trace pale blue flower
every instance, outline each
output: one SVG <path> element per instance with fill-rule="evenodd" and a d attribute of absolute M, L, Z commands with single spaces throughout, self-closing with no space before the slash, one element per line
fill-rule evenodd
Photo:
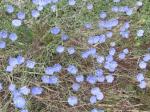
<path fill-rule="evenodd" d="M 74 106 L 78 104 L 78 98 L 75 96 L 69 96 L 68 99 L 68 103 L 70 106 Z"/>
<path fill-rule="evenodd" d="M 6 10 L 6 12 L 10 14 L 14 12 L 14 7 L 11 5 L 7 5 Z"/>
<path fill-rule="evenodd" d="M 43 90 L 43 88 L 35 86 L 31 88 L 31 94 L 34 95 L 38 95 L 42 94 Z"/>
<path fill-rule="evenodd" d="M 21 109 L 25 107 L 26 105 L 26 100 L 22 97 L 15 97 L 14 99 L 13 97 L 13 102 L 16 108 L 20 108 Z"/>
<path fill-rule="evenodd" d="M 67 67 L 67 71 L 71 74 L 73 75 L 77 74 L 78 70 L 76 66 L 72 65 L 70 65 Z"/>
<path fill-rule="evenodd" d="M 18 37 L 16 33 L 10 33 L 9 38 L 12 42 L 16 41 Z"/>
<path fill-rule="evenodd" d="M 30 93 L 30 89 L 26 86 L 24 86 L 20 88 L 19 91 L 20 93 L 24 95 L 28 95 Z"/>
<path fill-rule="evenodd" d="M 80 87 L 80 84 L 76 83 L 73 83 L 72 87 L 73 91 L 78 91 Z"/>
<path fill-rule="evenodd" d="M 26 63 L 26 67 L 32 69 L 34 68 L 36 63 L 35 62 L 31 60 L 27 60 Z"/>
<path fill-rule="evenodd" d="M 4 41 L 0 41 L 0 49 L 4 49 L 6 46 L 6 42 Z"/>
<path fill-rule="evenodd" d="M 90 99 L 90 103 L 93 104 L 97 102 L 97 100 L 96 96 L 91 96 Z"/>

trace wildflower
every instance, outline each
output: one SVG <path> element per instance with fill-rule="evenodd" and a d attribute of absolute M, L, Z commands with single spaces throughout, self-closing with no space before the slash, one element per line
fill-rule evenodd
<path fill-rule="evenodd" d="M 89 3 L 87 4 L 87 8 L 90 12 L 93 8 L 93 4 Z"/>
<path fill-rule="evenodd" d="M 30 93 L 30 89 L 26 86 L 24 86 L 19 89 L 20 93 L 24 95 L 28 95 Z"/>
<path fill-rule="evenodd" d="M 25 19 L 25 13 L 21 11 L 20 10 L 17 14 L 18 19 L 22 20 Z"/>
<path fill-rule="evenodd" d="M 100 101 L 104 99 L 104 94 L 101 92 L 97 94 L 96 95 L 97 100 L 98 100 Z"/>
<path fill-rule="evenodd" d="M 92 24 L 90 23 L 85 23 L 84 26 L 85 29 L 92 29 Z"/>
<path fill-rule="evenodd" d="M 96 96 L 91 96 L 90 99 L 90 103 L 93 104 L 97 102 Z"/>
<path fill-rule="evenodd" d="M 91 89 L 91 94 L 94 95 L 98 95 L 101 91 L 98 87 L 95 87 Z"/>
<path fill-rule="evenodd" d="M 14 68 L 13 66 L 7 66 L 6 68 L 6 72 L 12 72 Z"/>
<path fill-rule="evenodd" d="M 54 71 L 53 67 L 46 67 L 45 70 L 45 74 L 49 75 L 53 75 Z"/>
<path fill-rule="evenodd" d="M 11 83 L 8 88 L 8 90 L 12 92 L 16 90 L 16 85 Z"/>
<path fill-rule="evenodd" d="M 127 48 L 123 50 L 123 53 L 128 54 L 129 52 L 128 48 Z"/>
<path fill-rule="evenodd" d="M 99 15 L 101 19 L 105 19 L 107 17 L 107 13 L 103 11 L 102 12 L 101 11 Z"/>
<path fill-rule="evenodd" d="M 106 80 L 108 83 L 112 83 L 114 80 L 114 76 L 112 76 L 111 74 L 106 76 Z"/>
<path fill-rule="evenodd" d="M 49 84 L 50 81 L 49 76 L 45 75 L 44 74 L 41 78 L 42 82 L 46 84 Z"/>
<path fill-rule="evenodd" d="M 67 50 L 70 56 L 71 55 L 75 53 L 75 48 L 73 47 L 69 47 Z"/>
<path fill-rule="evenodd" d="M 136 77 L 136 79 L 139 83 L 140 82 L 144 80 L 144 75 L 142 73 L 138 73 Z"/>
<path fill-rule="evenodd" d="M 78 104 L 78 98 L 75 96 L 72 96 L 68 97 L 68 103 L 70 106 L 74 106 Z"/>
<path fill-rule="evenodd" d="M 67 71 L 71 74 L 75 75 L 78 71 L 77 67 L 73 65 L 69 65 L 67 69 Z"/>
<path fill-rule="evenodd" d="M 64 52 L 65 49 L 64 46 L 60 45 L 58 45 L 56 49 L 56 52 L 60 54 Z"/>
<path fill-rule="evenodd" d="M 15 40 L 17 40 L 18 37 L 17 37 L 16 33 L 10 33 L 9 38 L 13 43 Z"/>
<path fill-rule="evenodd" d="M 12 19 L 12 24 L 14 27 L 18 27 L 22 25 L 22 21 L 18 19 L 14 19 L 13 21 Z"/>
<path fill-rule="evenodd" d="M 2 30 L 1 32 L 0 30 L 0 38 L 4 38 L 4 39 L 8 37 L 8 32 L 6 30 Z"/>
<path fill-rule="evenodd" d="M 25 58 L 20 55 L 19 54 L 16 58 L 19 65 L 23 63 L 24 63 L 25 59 Z"/>
<path fill-rule="evenodd" d="M 33 69 L 36 63 L 35 62 L 31 60 L 27 60 L 26 63 L 26 67 L 32 69 Z"/>
<path fill-rule="evenodd" d="M 0 41 L 0 49 L 4 49 L 6 46 L 6 42 L 4 41 Z"/>
<path fill-rule="evenodd" d="M 141 69 L 146 69 L 147 65 L 147 63 L 143 61 L 140 61 L 139 66 Z"/>
<path fill-rule="evenodd" d="M 26 103 L 25 99 L 22 97 L 15 97 L 13 100 L 13 102 L 16 108 L 20 108 L 21 109 L 25 107 Z"/>
<path fill-rule="evenodd" d="M 8 61 L 10 66 L 15 67 L 18 63 L 17 59 L 15 58 L 10 57 Z"/>
<path fill-rule="evenodd" d="M 68 4 L 71 6 L 75 5 L 76 1 L 74 0 L 68 0 Z"/>
<path fill-rule="evenodd" d="M 146 88 L 147 84 L 145 81 L 141 81 L 139 85 L 138 86 L 142 89 Z"/>
<path fill-rule="evenodd" d="M 49 79 L 49 84 L 54 84 L 55 85 L 59 83 L 59 80 L 57 76 L 50 76 Z"/>
<path fill-rule="evenodd" d="M 88 75 L 86 81 L 91 84 L 95 84 L 97 81 L 97 77 L 94 75 Z"/>
<path fill-rule="evenodd" d="M 67 41 L 69 38 L 69 36 L 65 34 L 62 34 L 61 39 L 63 41 Z"/>
<path fill-rule="evenodd" d="M 144 30 L 141 29 L 137 31 L 137 35 L 138 37 L 142 37 L 144 34 Z"/>
<path fill-rule="evenodd" d="M 51 11 L 54 12 L 56 12 L 57 8 L 57 6 L 56 5 L 52 5 L 51 7 Z"/>
<path fill-rule="evenodd" d="M 0 84 L 0 93 L 2 91 L 3 87 L 1 81 Z"/>
<path fill-rule="evenodd" d="M 76 77 L 76 81 L 79 83 L 83 82 L 84 80 L 84 76 L 82 75 L 77 75 Z"/>
<path fill-rule="evenodd" d="M 54 27 L 50 29 L 50 32 L 54 35 L 56 35 L 60 33 L 60 28 L 58 27 Z"/>
<path fill-rule="evenodd" d="M 14 12 L 14 7 L 11 5 L 7 5 L 6 10 L 6 12 L 10 14 Z"/>
<path fill-rule="evenodd" d="M 122 53 L 119 53 L 119 59 L 121 60 L 125 59 L 126 55 L 124 52 L 120 52 Z"/>
<path fill-rule="evenodd" d="M 150 54 L 146 54 L 143 58 L 143 61 L 147 62 L 150 61 Z"/>
<path fill-rule="evenodd" d="M 53 69 L 54 72 L 60 72 L 62 68 L 63 67 L 59 64 L 54 64 Z"/>
<path fill-rule="evenodd" d="M 40 12 L 39 11 L 34 9 L 34 10 L 31 11 L 31 13 L 32 17 L 36 18 L 40 16 Z"/>
<path fill-rule="evenodd" d="M 34 95 L 38 95 L 42 94 L 43 90 L 43 88 L 35 86 L 31 88 L 31 94 Z"/>
<path fill-rule="evenodd" d="M 73 91 L 78 91 L 80 87 L 80 84 L 76 83 L 73 83 L 72 87 Z"/>

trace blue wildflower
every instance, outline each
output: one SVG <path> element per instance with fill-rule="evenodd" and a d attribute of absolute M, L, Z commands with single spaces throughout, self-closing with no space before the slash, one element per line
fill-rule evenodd
<path fill-rule="evenodd" d="M 14 67 L 12 66 L 7 66 L 5 71 L 10 73 L 11 72 L 13 71 Z"/>
<path fill-rule="evenodd" d="M 106 78 L 107 83 L 112 83 L 114 80 L 114 76 L 110 74 L 111 75 L 107 75 Z"/>
<path fill-rule="evenodd" d="M 13 21 L 12 19 L 12 24 L 14 27 L 18 27 L 22 25 L 22 21 L 18 19 L 14 19 Z"/>
<path fill-rule="evenodd" d="M 8 90 L 12 92 L 16 90 L 16 85 L 11 83 L 8 88 Z"/>
<path fill-rule="evenodd" d="M 45 70 L 45 74 L 49 75 L 53 75 L 54 71 L 53 67 L 46 67 Z"/>
<path fill-rule="evenodd" d="M 150 54 L 146 54 L 143 58 L 143 61 L 147 62 L 150 61 Z"/>
<path fill-rule="evenodd" d="M 93 95 L 97 95 L 102 91 L 98 88 L 100 87 L 95 87 L 91 89 L 91 94 Z"/>
<path fill-rule="evenodd" d="M 0 41 L 0 49 L 4 49 L 6 46 L 6 42 L 4 41 Z"/>
<path fill-rule="evenodd" d="M 78 104 L 78 98 L 75 96 L 69 96 L 68 99 L 68 103 L 70 106 L 74 106 Z"/>
<path fill-rule="evenodd" d="M 16 41 L 18 37 L 17 37 L 16 33 L 10 33 L 9 38 L 12 42 Z"/>
<path fill-rule="evenodd" d="M 71 55 L 75 53 L 75 48 L 74 47 L 70 47 L 68 48 L 67 49 L 67 50 L 70 56 Z"/>
<path fill-rule="evenodd" d="M 73 91 L 78 91 L 80 87 L 80 84 L 76 83 L 73 83 L 72 87 Z"/>
<path fill-rule="evenodd" d="M 43 90 L 43 88 L 35 86 L 31 88 L 31 94 L 34 95 L 38 95 L 42 94 Z"/>
<path fill-rule="evenodd" d="M 64 46 L 60 45 L 58 45 L 56 49 L 56 52 L 60 54 L 64 52 L 65 49 Z"/>
<path fill-rule="evenodd" d="M 33 69 L 36 63 L 35 62 L 31 60 L 27 60 L 26 63 L 26 67 L 32 69 Z"/>
<path fill-rule="evenodd" d="M 18 63 L 17 59 L 15 58 L 10 57 L 8 61 L 8 62 L 10 66 L 15 67 Z"/>
<path fill-rule="evenodd" d="M 63 41 L 67 41 L 69 38 L 69 36 L 65 34 L 62 34 L 61 39 Z"/>
<path fill-rule="evenodd" d="M 77 75 L 76 77 L 76 81 L 79 83 L 83 82 L 84 80 L 84 76 L 82 75 Z"/>
<path fill-rule="evenodd" d="M 88 3 L 87 6 L 87 8 L 90 12 L 93 8 L 93 4 L 92 3 Z"/>
<path fill-rule="evenodd" d="M 53 35 L 55 35 L 59 34 L 61 30 L 59 29 L 61 28 L 54 26 L 56 27 L 51 28 L 50 31 Z"/>
<path fill-rule="evenodd" d="M 67 68 L 67 70 L 69 73 L 74 75 L 77 74 L 78 70 L 76 66 L 72 65 L 69 65 Z"/>
<path fill-rule="evenodd" d="M 30 93 L 30 89 L 26 86 L 24 86 L 20 88 L 19 91 L 20 93 L 24 95 L 28 95 Z"/>
<path fill-rule="evenodd" d="M 102 12 L 101 11 L 99 15 L 101 19 L 105 19 L 107 17 L 107 13 L 103 11 Z"/>
<path fill-rule="evenodd" d="M 54 64 L 53 68 L 54 72 L 60 72 L 62 68 L 63 67 L 59 64 Z"/>
<path fill-rule="evenodd" d="M 54 12 L 56 12 L 57 8 L 57 6 L 56 5 L 52 5 L 51 7 L 51 11 Z"/>
<path fill-rule="evenodd" d="M 121 60 L 125 59 L 126 55 L 124 52 L 120 52 L 122 53 L 119 53 L 119 59 Z"/>
<path fill-rule="evenodd" d="M 6 30 L 2 30 L 1 32 L 0 30 L 0 38 L 7 38 L 8 36 L 8 32 Z"/>
<path fill-rule="evenodd" d="M 140 82 L 144 80 L 144 74 L 140 73 L 138 73 L 136 77 L 136 79 L 139 83 Z"/>
<path fill-rule="evenodd" d="M 87 82 L 91 84 L 95 84 L 97 81 L 97 77 L 94 75 L 88 75 L 86 79 Z"/>
<path fill-rule="evenodd" d="M 45 75 L 44 74 L 41 78 L 42 82 L 46 84 L 49 84 L 50 80 L 49 78 L 51 78 L 49 76 Z"/>
<path fill-rule="evenodd" d="M 17 14 L 18 19 L 22 20 L 25 19 L 25 13 L 23 11 L 19 11 Z"/>
<path fill-rule="evenodd" d="M 36 18 L 40 16 L 40 12 L 39 11 L 34 9 L 34 10 L 31 11 L 31 13 L 32 17 Z"/>
<path fill-rule="evenodd" d="M 1 81 L 0 84 L 0 93 L 2 91 L 3 87 Z"/>
<path fill-rule="evenodd" d="M 147 84 L 145 81 L 141 81 L 139 85 L 138 86 L 142 89 L 146 88 Z"/>
<path fill-rule="evenodd" d="M 50 76 L 49 79 L 49 84 L 54 84 L 55 85 L 59 83 L 59 80 L 57 76 Z"/>
<path fill-rule="evenodd" d="M 18 62 L 19 65 L 24 63 L 25 59 L 25 58 L 20 55 L 19 54 L 16 58 Z"/>
<path fill-rule="evenodd" d="M 90 99 L 90 103 L 93 104 L 97 102 L 96 96 L 91 96 Z"/>
<path fill-rule="evenodd" d="M 143 61 L 140 61 L 139 63 L 139 67 L 142 69 L 146 69 L 147 65 L 147 63 Z"/>
<path fill-rule="evenodd" d="M 141 29 L 137 31 L 137 35 L 138 37 L 142 37 L 144 34 L 144 30 Z"/>
<path fill-rule="evenodd" d="M 26 105 L 26 100 L 22 97 L 15 97 L 14 99 L 13 97 L 13 102 L 16 108 L 20 108 L 21 109 L 25 107 Z"/>
<path fill-rule="evenodd" d="M 68 4 L 71 6 L 75 5 L 76 1 L 77 0 L 68 0 Z"/>
<path fill-rule="evenodd" d="M 6 10 L 6 12 L 10 14 L 14 12 L 14 7 L 11 5 L 7 5 Z"/>

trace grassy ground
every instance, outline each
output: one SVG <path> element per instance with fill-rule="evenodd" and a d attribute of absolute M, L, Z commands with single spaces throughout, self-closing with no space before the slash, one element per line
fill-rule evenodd
<path fill-rule="evenodd" d="M 148 87 L 144 90 L 140 90 L 137 86 L 137 84 L 134 78 L 136 74 L 138 69 L 137 62 L 143 54 L 148 52 L 147 48 L 150 48 L 150 16 L 150 4 L 149 0 L 143 0 L 144 6 L 140 9 L 134 14 L 130 18 L 122 14 L 112 14 L 110 11 L 112 5 L 118 5 L 112 2 L 106 3 L 105 4 L 105 0 L 79 0 L 75 6 L 71 7 L 66 4 L 68 0 L 62 0 L 62 2 L 58 3 L 58 11 L 55 13 L 50 12 L 49 6 L 45 8 L 42 12 L 40 17 L 36 20 L 31 18 L 30 12 L 35 6 L 30 4 L 28 0 L 23 1 L 17 0 L 15 2 L 12 0 L 8 0 L 8 3 L 14 4 L 16 8 L 16 12 L 20 10 L 24 10 L 27 14 L 27 18 L 22 26 L 16 29 L 11 26 L 11 22 L 12 18 L 15 18 L 15 14 L 9 15 L 4 12 L 5 7 L 4 2 L 0 1 L 0 29 L 6 29 L 10 32 L 16 32 L 19 36 L 18 40 L 14 43 L 8 42 L 7 48 L 3 50 L 0 49 L 0 79 L 4 84 L 4 90 L 0 94 L 0 112 L 19 112 L 13 106 L 11 100 L 10 94 L 7 87 L 10 82 L 16 83 L 18 87 L 26 85 L 30 86 L 35 85 L 42 86 L 45 90 L 43 95 L 35 97 L 31 96 L 27 96 L 28 102 L 28 107 L 31 112 L 87 112 L 95 107 L 102 108 L 107 111 L 110 112 L 120 111 L 125 112 L 130 111 L 137 112 L 141 112 L 145 111 L 150 112 L 150 65 L 146 73 L 146 79 L 148 83 Z M 52 65 L 56 63 L 61 63 L 65 68 L 69 64 L 75 64 L 85 76 L 88 72 L 93 72 L 97 66 L 93 59 L 89 59 L 89 61 L 84 61 L 80 56 L 80 52 L 90 47 L 87 43 L 87 39 L 89 35 L 100 34 L 102 31 L 99 30 L 96 25 L 98 24 L 98 13 L 103 10 L 108 10 L 109 18 L 114 17 L 121 17 L 120 21 L 123 23 L 125 20 L 129 20 L 131 24 L 131 34 L 129 40 L 124 40 L 120 38 L 117 32 L 117 28 L 114 29 L 115 34 L 111 40 L 101 45 L 95 46 L 98 50 L 98 52 L 104 55 L 108 53 L 108 46 L 111 41 L 116 41 L 117 45 L 117 50 L 120 51 L 124 48 L 129 48 L 131 52 L 127 57 L 125 61 L 121 62 L 117 72 L 115 73 L 116 79 L 114 83 L 110 85 L 108 84 L 96 84 L 101 88 L 105 95 L 105 99 L 101 102 L 99 102 L 94 105 L 89 104 L 88 101 L 90 94 L 89 89 L 90 91 L 91 86 L 86 83 L 82 84 L 80 91 L 77 93 L 73 93 L 71 90 L 71 85 L 74 80 L 73 76 L 69 76 L 65 70 L 59 74 L 61 82 L 58 86 L 52 86 L 46 85 L 41 83 L 40 78 L 44 73 L 44 67 Z M 27 69 L 23 65 L 16 68 L 12 74 L 7 74 L 4 70 L 6 66 L 7 60 L 9 56 L 15 56 L 19 54 L 21 54 L 27 58 L 35 60 L 38 64 L 36 65 L 35 69 L 31 70 Z M 70 46 L 74 45 L 78 49 L 77 54 L 71 57 L 65 53 L 62 55 L 56 55 L 55 50 L 56 46 L 60 44 L 66 46 Z M 59 40 L 61 35 L 55 36 L 48 33 L 50 28 L 56 25 L 61 27 L 62 31 L 67 33 L 71 37 L 69 41 L 64 43 Z M 73 95 L 73 94 L 77 95 L 80 99 L 80 105 L 73 107 L 69 107 L 66 101 L 68 95 Z M 143 38 L 139 39 L 136 38 L 136 31 L 138 28 L 142 28 L 145 30 L 145 34 Z M 128 5 L 133 8 L 136 0 L 124 0 L 120 5 Z M 83 25 L 87 22 L 91 22 L 94 27 L 92 30 L 84 30 Z M 94 3 L 94 8 L 92 12 L 87 11 L 86 6 L 88 2 Z"/>

